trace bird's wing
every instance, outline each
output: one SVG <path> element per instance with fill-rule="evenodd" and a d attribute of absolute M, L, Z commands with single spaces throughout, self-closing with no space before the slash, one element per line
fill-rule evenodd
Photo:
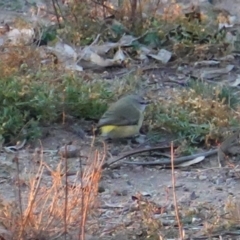
<path fill-rule="evenodd" d="M 97 126 L 99 127 L 107 125 L 113 125 L 120 126 L 131 125 L 135 125 L 138 123 L 139 119 L 140 112 L 136 109 L 131 106 L 126 106 L 124 107 L 125 111 L 123 113 L 121 110 L 120 114 L 116 106 L 113 111 L 111 108 L 106 112 L 105 113 L 100 120 Z M 128 113 L 132 112 L 131 113 L 131 114 Z"/>

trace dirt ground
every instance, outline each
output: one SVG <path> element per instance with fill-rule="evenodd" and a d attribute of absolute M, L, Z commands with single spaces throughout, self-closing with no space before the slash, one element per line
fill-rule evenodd
<path fill-rule="evenodd" d="M 135 233 L 141 229 L 128 215 L 136 210 L 136 203 L 135 198 L 143 198 L 157 206 L 164 213 L 160 214 L 158 211 L 153 215 L 163 221 L 169 213 L 174 211 L 173 184 L 171 169 L 162 169 L 158 166 L 153 167 L 129 165 L 123 163 L 116 169 L 107 169 L 103 170 L 102 179 L 100 183 L 99 203 L 98 210 L 102 213 L 98 217 L 98 221 L 104 221 L 100 228 L 102 237 L 97 239 L 145 239 L 140 237 L 142 233 L 140 232 L 137 238 L 127 237 L 126 232 L 123 236 L 115 235 L 123 232 L 118 230 L 124 224 L 129 225 L 128 231 L 132 230 Z M 240 182 L 239 167 L 227 167 L 226 162 L 223 167 L 219 167 L 217 155 L 205 159 L 202 163 L 190 167 L 174 170 L 176 180 L 175 189 L 178 204 L 186 215 L 183 219 L 187 218 L 189 212 L 194 212 L 188 221 L 192 224 L 193 219 L 197 222 L 207 218 L 202 216 L 202 208 L 217 211 L 219 215 L 225 209 L 229 198 L 236 200 L 240 197 Z M 71 142 L 75 146 L 80 148 L 82 164 L 88 164 L 87 158 L 89 155 L 92 137 L 87 135 L 84 141 L 76 134 L 66 130 L 59 126 L 49 129 L 48 136 L 42 139 L 41 143 L 36 143 L 27 146 L 17 154 L 20 165 L 20 178 L 24 183 L 20 188 L 23 194 L 28 191 L 28 177 L 30 177 L 30 172 L 38 167 L 34 150 L 42 146 L 44 150 L 44 161 L 53 168 L 60 162 L 60 158 L 57 152 L 60 147 Z M 15 153 L 8 153 L 2 152 L 1 156 L 0 181 L 0 196 L 4 196 L 4 199 L 12 201 L 18 199 L 19 184 L 16 183 L 17 176 L 16 172 Z M 71 172 L 79 170 L 79 157 L 68 158 L 68 166 Z M 203 234 L 205 227 L 200 224 L 195 231 L 190 231 L 186 228 L 187 236 L 191 236 L 195 237 Z M 109 152 L 117 148 L 119 152 L 113 151 L 117 156 L 123 152 L 126 145 L 121 145 L 108 144 Z M 146 161 L 146 157 L 136 156 L 130 160 Z M 42 179 L 51 182 L 50 176 L 45 172 Z M 73 181 L 74 176 L 68 176 L 69 183 Z M 156 157 L 149 160 L 158 160 Z M 168 236 L 163 230 L 163 235 Z"/>
<path fill-rule="evenodd" d="M 123 222 L 127 223 L 129 221 L 125 208 L 134 204 L 133 197 L 140 194 L 160 206 L 171 209 L 173 205 L 172 180 L 172 176 L 171 169 L 161 169 L 159 166 L 149 167 L 121 164 L 119 168 L 110 170 L 106 168 L 103 172 L 103 176 L 100 184 L 103 190 L 99 195 L 100 207 L 102 212 L 101 217 L 105 222 L 105 226 L 102 230 L 102 238 L 97 239 L 107 239 L 107 235 L 111 230 Z M 210 208 L 214 208 L 220 211 L 226 206 L 226 201 L 230 196 L 237 200 L 240 195 L 240 173 L 238 177 L 238 165 L 234 168 L 227 165 L 226 161 L 223 167 L 219 167 L 217 154 L 207 158 L 201 163 L 185 169 L 175 169 L 176 185 L 176 194 L 178 203 L 189 209 L 195 209 L 201 204 Z M 27 178 L 29 167 L 33 166 L 34 152 L 34 148 L 43 146 L 44 151 L 44 160 L 51 166 L 57 165 L 59 158 L 57 151 L 59 148 L 70 142 L 81 149 L 81 155 L 88 156 L 92 137 L 87 135 L 84 141 L 78 135 L 59 126 L 51 127 L 48 132 L 48 136 L 43 138 L 40 143 L 38 142 L 28 145 L 22 150 L 18 151 L 18 156 L 21 168 L 21 175 Z M 1 154 L 0 183 L 0 195 L 9 200 L 17 199 L 15 181 L 16 165 L 13 161 L 16 155 L 15 153 L 6 153 L 4 150 Z M 240 0 L 233 0 L 229 1 L 214 1 L 214 3 L 236 15 L 240 14 L 238 9 L 240 5 Z M 0 10 L 8 9 L 14 11 L 13 7 L 17 4 L 2 0 Z M 73 158 L 68 160 L 72 169 L 78 169 L 78 158 Z M 124 144 L 119 147 L 116 155 L 121 154 L 124 150 Z M 15 7 L 25 9 L 26 5 L 19 1 L 19 6 Z M 137 156 L 133 159 L 144 161 L 144 157 Z M 117 236 L 115 239 L 131 239 L 131 238 Z M 113 144 L 108 146 L 110 150 L 117 147 Z M 187 4 L 190 1 L 183 1 Z M 239 160 L 235 157 L 234 161 Z"/>

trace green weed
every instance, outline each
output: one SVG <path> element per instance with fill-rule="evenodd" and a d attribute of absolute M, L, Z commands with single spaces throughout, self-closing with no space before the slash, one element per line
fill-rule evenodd
<path fill-rule="evenodd" d="M 171 100 L 166 100 L 164 99 L 158 100 L 148 108 L 147 119 L 151 119 L 151 125 L 152 131 L 156 131 L 160 133 L 162 128 L 177 135 L 179 140 L 187 139 L 190 143 L 195 144 L 201 142 L 207 143 L 218 141 L 225 135 L 223 129 L 234 127 L 239 127 L 239 119 L 234 109 L 239 101 L 235 93 L 227 87 L 215 87 L 211 85 L 203 83 L 191 83 L 189 88 L 178 92 L 178 93 L 173 94 Z"/>

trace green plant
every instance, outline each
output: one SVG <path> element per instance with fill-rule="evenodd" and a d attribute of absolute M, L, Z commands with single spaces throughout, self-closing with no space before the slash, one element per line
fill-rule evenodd
<path fill-rule="evenodd" d="M 63 83 L 64 87 L 64 104 L 66 112 L 74 116 L 89 119 L 98 119 L 103 113 L 107 108 L 107 103 L 106 99 L 110 99 L 113 94 L 109 92 L 104 84 L 98 83 L 86 83 L 76 78 L 66 78 Z"/>
<path fill-rule="evenodd" d="M 229 87 L 225 85 L 222 86 L 218 85 L 214 85 L 204 82 L 191 80 L 189 83 L 189 88 L 193 90 L 194 90 L 197 95 L 201 95 L 205 98 L 210 98 L 210 99 L 218 101 L 231 107 L 231 108 L 235 108 L 239 102 L 239 96 L 237 96 L 237 92 L 232 88 Z"/>
<path fill-rule="evenodd" d="M 0 135 L 4 136 L 6 140 L 11 141 L 11 139 L 15 138 L 18 134 L 26 136 L 26 130 L 29 130 L 27 136 L 28 137 L 39 136 L 39 132 L 37 128 L 37 122 L 43 122 L 48 123 L 54 121 L 58 116 L 58 110 L 59 101 L 56 94 L 53 89 L 49 88 L 49 85 L 45 83 L 31 82 L 22 82 L 19 78 L 15 77 L 8 77 L 0 79 L 0 101 L 3 103 L 0 107 Z M 26 129 L 21 133 L 21 129 L 25 126 Z M 33 135 L 33 129 L 37 130 Z"/>
<path fill-rule="evenodd" d="M 22 137 L 35 138 L 40 136 L 39 126 L 43 124 L 50 124 L 59 120 L 63 111 L 72 116 L 88 119 L 98 119 L 106 109 L 108 100 L 112 95 L 109 91 L 107 91 L 104 84 L 94 83 L 88 83 L 81 79 L 67 76 L 63 76 L 63 80 L 57 85 L 47 79 L 46 81 L 41 81 L 31 78 L 13 76 L 0 79 L 0 100 L 2 104 L 0 107 L 0 135 L 5 138 L 6 142 L 10 142 L 17 137 Z M 40 73 L 36 77 L 41 78 Z M 42 76 L 48 76 L 43 73 Z"/>
<path fill-rule="evenodd" d="M 239 126 L 238 116 L 232 108 L 237 106 L 238 99 L 232 91 L 225 87 L 218 88 L 204 83 L 190 83 L 189 89 L 185 89 L 174 94 L 170 100 L 166 100 L 162 99 L 161 102 L 157 101 L 153 105 L 148 108 L 148 118 L 152 121 L 151 128 L 154 130 L 159 132 L 161 128 L 165 129 L 177 135 L 179 139 L 187 139 L 192 143 L 197 143 L 205 141 L 208 145 L 212 140 L 214 142 L 220 140 L 224 135 L 223 128 L 227 128 Z"/>

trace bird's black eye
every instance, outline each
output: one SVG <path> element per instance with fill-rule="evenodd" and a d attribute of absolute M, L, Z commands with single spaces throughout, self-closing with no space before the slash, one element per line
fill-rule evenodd
<path fill-rule="evenodd" d="M 142 99 L 140 102 L 141 105 L 145 105 L 149 104 L 149 101 Z"/>

